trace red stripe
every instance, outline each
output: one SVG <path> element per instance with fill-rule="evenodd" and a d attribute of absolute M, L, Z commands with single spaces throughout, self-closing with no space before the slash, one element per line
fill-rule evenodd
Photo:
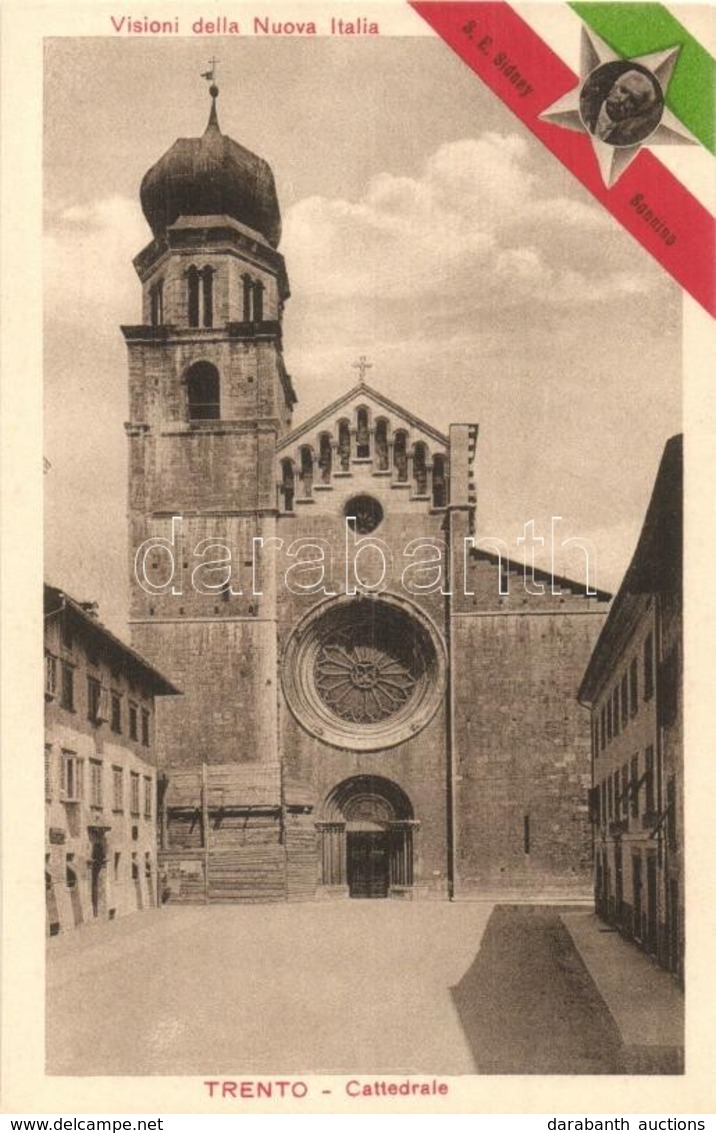
<path fill-rule="evenodd" d="M 577 84 L 579 79 L 505 2 L 443 2 L 439 0 L 409 0 L 411 5 L 447 43 L 544 144 L 691 295 L 712 314 L 716 316 L 716 273 L 713 268 L 716 231 L 712 215 L 650 151 L 643 150 L 610 190 L 604 185 L 589 136 L 540 121 L 538 115 Z M 534 90 L 523 95 L 494 61 L 502 52 Z M 644 213 L 637 212 L 636 204 L 644 204 L 677 239 L 670 245 L 644 219 Z M 475 21 L 469 37 L 465 29 L 471 21 Z"/>

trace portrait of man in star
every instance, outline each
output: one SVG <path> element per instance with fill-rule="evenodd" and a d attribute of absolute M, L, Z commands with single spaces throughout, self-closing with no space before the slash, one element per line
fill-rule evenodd
<path fill-rule="evenodd" d="M 603 64 L 591 74 L 583 86 L 580 96 L 580 115 L 590 134 L 612 146 L 633 146 L 644 142 L 656 129 L 661 121 L 664 105 L 663 93 L 656 77 L 645 68 L 629 60 Z"/>

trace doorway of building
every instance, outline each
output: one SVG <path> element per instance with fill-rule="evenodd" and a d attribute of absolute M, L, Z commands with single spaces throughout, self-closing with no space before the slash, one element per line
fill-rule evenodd
<path fill-rule="evenodd" d="M 389 863 L 388 836 L 383 832 L 347 832 L 347 876 L 350 898 L 384 898 L 388 896 L 389 882 Z"/>
<path fill-rule="evenodd" d="M 92 851 L 90 869 L 90 886 L 92 915 L 96 918 L 104 913 L 106 902 L 106 841 L 103 830 L 90 829 L 90 836 L 92 844 Z"/>
<path fill-rule="evenodd" d="M 397 784 L 381 777 L 363 775 L 344 780 L 333 789 L 326 800 L 321 818 L 316 824 L 320 839 L 321 865 L 321 879 L 325 895 L 346 896 L 358 898 L 410 897 L 415 883 L 415 836 L 420 824 L 415 820 L 411 803 L 404 791 Z"/>

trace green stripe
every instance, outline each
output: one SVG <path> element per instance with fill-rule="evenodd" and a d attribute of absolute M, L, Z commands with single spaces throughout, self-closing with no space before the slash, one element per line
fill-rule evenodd
<path fill-rule="evenodd" d="M 662 4 L 648 2 L 573 2 L 568 5 L 607 43 L 623 57 L 642 55 L 681 44 L 682 50 L 668 88 L 667 105 L 688 129 L 712 152 L 716 152 L 716 61 Z"/>

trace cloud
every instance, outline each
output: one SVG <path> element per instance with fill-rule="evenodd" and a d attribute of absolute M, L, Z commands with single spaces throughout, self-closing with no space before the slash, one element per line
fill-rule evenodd
<path fill-rule="evenodd" d="M 419 178 L 381 173 L 370 181 L 362 197 L 352 201 L 314 196 L 294 204 L 285 217 L 283 250 L 289 262 L 295 291 L 307 297 L 336 302 L 379 298 L 386 303 L 450 295 L 450 303 L 459 302 L 461 295 L 470 294 L 472 301 L 516 305 L 535 297 L 544 303 L 593 302 L 647 289 L 653 277 L 647 272 L 643 279 L 627 269 L 628 260 L 614 256 L 613 223 L 598 206 L 567 197 L 542 195 L 539 179 L 530 167 L 531 150 L 524 138 L 492 132 L 440 146 L 427 160 Z M 584 235 L 599 236 L 603 245 L 596 259 L 593 247 L 588 252 L 588 270 L 579 271 L 580 239 Z"/>
<path fill-rule="evenodd" d="M 130 322 L 138 318 L 139 288 L 131 260 L 151 237 L 138 204 L 132 200 L 116 194 L 87 204 L 55 207 L 47 210 L 44 248 L 45 308 L 48 316 L 64 323 L 84 322 L 118 317 Z"/>

